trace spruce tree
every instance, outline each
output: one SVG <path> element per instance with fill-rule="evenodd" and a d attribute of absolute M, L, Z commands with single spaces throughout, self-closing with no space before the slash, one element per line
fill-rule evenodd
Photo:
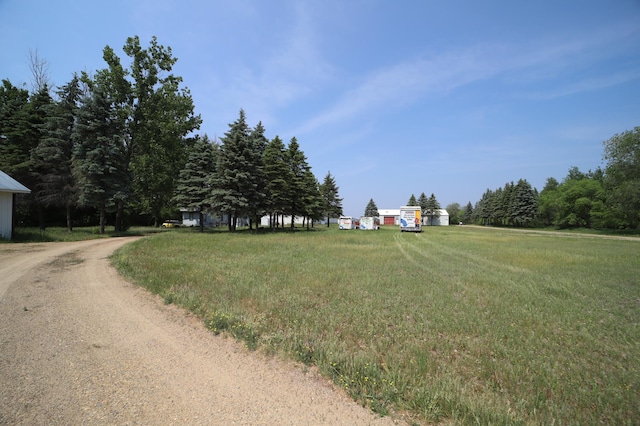
<path fill-rule="evenodd" d="M 517 226 L 529 226 L 536 220 L 538 209 L 538 200 L 530 184 L 524 179 L 520 179 L 515 186 L 513 190 L 513 194 L 511 204 L 511 222 Z"/>
<path fill-rule="evenodd" d="M 33 192 L 36 200 L 46 206 L 61 207 L 65 208 L 67 231 L 72 232 L 72 223 L 71 212 L 77 201 L 77 186 L 72 171 L 72 161 L 74 142 L 72 138 L 76 122 L 77 109 L 80 98 L 79 76 L 74 75 L 73 79 L 67 84 L 61 87 L 57 93 L 59 100 L 51 104 L 49 117 L 44 127 L 44 137 L 32 152 L 33 173 L 36 177 L 37 183 Z"/>
<path fill-rule="evenodd" d="M 277 136 L 268 143 L 263 154 L 264 174 L 265 179 L 266 209 L 270 217 L 270 227 L 275 227 L 279 222 L 279 217 L 284 214 L 287 207 L 289 178 L 290 172 L 289 168 L 286 148 L 282 140 Z"/>
<path fill-rule="evenodd" d="M 320 192 L 322 199 L 322 208 L 324 216 L 327 220 L 327 227 L 330 227 L 330 218 L 337 218 L 341 216 L 343 211 L 342 204 L 343 199 L 339 197 L 338 193 L 339 189 L 334 178 L 329 171 L 320 186 Z"/>
<path fill-rule="evenodd" d="M 364 214 L 365 217 L 377 217 L 379 216 L 379 212 L 376 204 L 373 199 L 370 199 L 365 209 Z"/>
<path fill-rule="evenodd" d="M 180 171 L 176 186 L 175 194 L 172 200 L 178 207 L 185 208 L 198 213 L 199 217 L 199 224 L 200 232 L 204 232 L 204 215 L 209 206 L 208 201 L 211 191 L 211 179 L 215 171 L 216 163 L 217 147 L 213 145 L 206 135 L 201 138 L 197 138 L 190 150 L 189 156 L 184 168 Z"/>
<path fill-rule="evenodd" d="M 269 140 L 264 136 L 265 130 L 261 122 L 259 122 L 249 135 L 249 152 L 248 150 L 249 161 L 252 165 L 253 172 L 250 176 L 250 181 L 247 185 L 247 197 L 249 201 L 248 213 L 251 220 L 250 227 L 255 221 L 256 229 L 259 227 L 260 217 L 266 210 L 267 205 L 266 184 L 266 179 L 264 161 L 264 153 Z"/>
<path fill-rule="evenodd" d="M 423 213 L 428 217 L 429 225 L 433 225 L 434 218 L 438 218 L 440 215 L 440 211 L 441 207 L 434 194 L 432 193 L 425 204 L 427 208 L 423 208 Z"/>
<path fill-rule="evenodd" d="M 101 86 L 97 86 L 89 96 L 85 97 L 78 111 L 77 124 L 73 133 L 74 149 L 72 162 L 74 177 L 78 183 L 79 199 L 80 205 L 96 208 L 100 215 L 100 234 L 104 234 L 106 222 L 106 212 L 115 211 L 117 204 L 128 197 L 127 191 L 130 185 L 128 171 L 125 167 L 122 134 L 122 121 Z"/>
<path fill-rule="evenodd" d="M 421 210 L 422 216 L 426 215 L 429 208 L 429 200 L 427 196 L 426 196 L 424 192 L 422 192 L 418 198 L 417 201 L 417 205 L 421 206 Z"/>
<path fill-rule="evenodd" d="M 462 222 L 465 223 L 471 223 L 473 216 L 474 211 L 472 203 L 469 201 L 466 206 L 462 218 Z"/>
<path fill-rule="evenodd" d="M 305 193 L 308 182 L 305 177 L 306 173 L 310 169 L 306 157 L 300 147 L 295 136 L 290 141 L 287 151 L 287 157 L 288 161 L 290 182 L 288 186 L 287 196 L 288 206 L 286 213 L 291 216 L 291 228 L 294 229 L 295 216 L 304 216 L 306 212 L 306 207 L 304 204 Z"/>
<path fill-rule="evenodd" d="M 249 139 L 249 129 L 247 125 L 244 111 L 241 109 L 237 120 L 229 125 L 229 129 L 222 138 L 217 158 L 216 170 L 212 179 L 212 189 L 209 202 L 213 211 L 228 215 L 228 227 L 230 231 L 235 231 L 238 217 L 249 213 L 250 207 L 250 201 L 249 197 L 253 192 L 252 172 L 253 174 L 252 152 Z"/>
<path fill-rule="evenodd" d="M 406 205 L 409 206 L 417 206 L 419 205 L 414 194 L 411 194 L 411 196 L 408 201 Z"/>

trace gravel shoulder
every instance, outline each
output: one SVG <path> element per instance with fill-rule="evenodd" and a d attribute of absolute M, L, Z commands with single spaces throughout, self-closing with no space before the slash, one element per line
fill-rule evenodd
<path fill-rule="evenodd" d="M 121 278 L 107 259 L 115 249 L 135 238 L 113 238 L 70 243 L 0 244 L 0 424 L 116 424 L 120 425 L 153 424 L 322 425 L 384 425 L 397 424 L 390 417 L 381 418 L 355 403 L 312 370 L 247 351 L 241 344 L 209 333 L 198 319 L 173 306 L 164 305 L 160 299 Z"/>

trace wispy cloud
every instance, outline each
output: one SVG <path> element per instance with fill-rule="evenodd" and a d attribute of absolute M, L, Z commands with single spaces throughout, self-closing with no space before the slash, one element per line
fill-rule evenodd
<path fill-rule="evenodd" d="M 551 81 L 570 74 L 574 68 L 586 67 L 608 55 L 611 48 L 620 49 L 619 41 L 624 41 L 627 46 L 631 39 L 637 41 L 637 25 L 631 24 L 613 28 L 607 28 L 585 35 L 578 35 L 573 38 L 549 39 L 535 42 L 528 46 L 509 44 L 482 44 L 438 55 L 417 58 L 374 71 L 368 75 L 357 86 L 347 90 L 328 108 L 309 119 L 296 130 L 296 134 L 303 134 L 324 126 L 352 119 L 357 116 L 373 116 L 382 111 L 410 105 L 431 95 L 436 96 L 476 82 L 500 77 L 525 90 L 531 90 L 528 86 L 534 81 Z M 632 69 L 608 76 L 585 78 L 577 82 L 573 81 L 553 90 L 533 92 L 530 97 L 548 98 L 572 94 L 583 91 L 609 87 L 639 78 L 640 70 Z"/>

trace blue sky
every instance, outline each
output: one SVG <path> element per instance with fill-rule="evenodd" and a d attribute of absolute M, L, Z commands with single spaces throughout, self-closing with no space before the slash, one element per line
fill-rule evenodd
<path fill-rule="evenodd" d="M 434 193 L 441 204 L 477 202 L 486 189 L 495 189 L 523 177 L 541 191 L 548 176 L 562 180 L 573 165 L 585 171 L 602 166 L 603 140 L 640 125 L 640 0 L 589 1 L 496 1 L 278 0 L 180 1 L 166 0 L 90 2 L 75 0 L 44 1 L 0 0 L 0 77 L 30 88 L 29 51 L 35 51 L 48 62 L 51 83 L 62 86 L 76 72 L 105 68 L 101 50 L 109 44 L 127 65 L 122 48 L 128 36 L 138 35 L 146 48 L 153 34 L 179 58 L 173 72 L 182 77 L 204 122 L 199 132 L 221 137 L 243 108 L 252 127 L 262 120 L 268 137 L 297 138 L 319 182 L 330 171 L 339 186 L 345 214 L 360 216 L 372 197 L 380 209 L 404 206 L 411 194 Z"/>

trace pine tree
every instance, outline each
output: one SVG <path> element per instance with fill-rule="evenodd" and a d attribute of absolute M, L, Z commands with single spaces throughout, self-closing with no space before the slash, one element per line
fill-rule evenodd
<path fill-rule="evenodd" d="M 419 205 L 414 194 L 411 194 L 411 196 L 407 203 L 407 206 L 417 206 Z"/>
<path fill-rule="evenodd" d="M 288 161 L 290 182 L 287 189 L 288 208 L 286 212 L 291 216 L 291 228 L 294 229 L 295 216 L 304 216 L 307 208 L 304 204 L 305 189 L 307 182 L 305 179 L 305 175 L 310 168 L 307 162 L 306 157 L 300 147 L 295 136 L 290 141 L 287 151 L 287 157 Z"/>
<path fill-rule="evenodd" d="M 441 207 L 434 194 L 432 193 L 425 204 L 426 204 L 426 208 L 423 208 L 423 214 L 427 216 L 430 225 L 433 225 L 434 218 L 438 218 L 440 215 L 440 211 Z"/>
<path fill-rule="evenodd" d="M 30 166 L 30 151 L 33 147 L 23 142 L 23 136 L 28 132 L 30 125 L 27 119 L 27 111 L 29 103 L 29 91 L 16 87 L 11 84 L 9 80 L 3 79 L 0 88 L 0 170 L 2 170 L 20 182 L 25 182 L 29 174 Z"/>
<path fill-rule="evenodd" d="M 473 217 L 474 211 L 472 203 L 469 201 L 465 208 L 464 213 L 462 217 L 462 222 L 465 223 L 471 223 Z"/>
<path fill-rule="evenodd" d="M 72 137 L 75 126 L 77 109 L 80 98 L 79 76 L 74 75 L 73 79 L 67 84 L 61 87 L 57 93 L 59 101 L 51 104 L 48 120 L 44 127 L 44 137 L 32 152 L 33 172 L 38 180 L 33 192 L 36 200 L 43 205 L 61 207 L 65 209 L 68 232 L 72 232 L 72 219 L 71 214 L 77 200 L 77 186 L 72 171 L 72 159 L 74 143 Z"/>
<path fill-rule="evenodd" d="M 252 165 L 253 171 L 250 176 L 250 181 L 246 185 L 248 193 L 246 194 L 249 201 L 248 213 L 251 219 L 250 228 L 255 220 L 256 230 L 259 225 L 260 217 L 266 210 L 267 205 L 266 192 L 266 179 L 264 163 L 264 153 L 269 140 L 264 136 L 265 129 L 260 121 L 249 135 L 249 149 L 248 153 L 249 161 Z"/>
<path fill-rule="evenodd" d="M 307 230 L 313 222 L 317 220 L 321 220 L 324 212 L 324 200 L 320 190 L 320 185 L 314 174 L 312 172 L 310 167 L 305 171 L 304 180 L 304 190 L 302 199 L 303 207 L 303 213 L 305 218 Z"/>
<path fill-rule="evenodd" d="M 230 231 L 235 231 L 238 216 L 248 214 L 251 206 L 249 196 L 253 193 L 252 182 L 253 165 L 252 160 L 252 152 L 249 140 L 249 129 L 247 125 L 244 111 L 241 108 L 238 120 L 233 123 L 229 124 L 229 129 L 221 139 L 221 143 L 217 158 L 216 170 L 212 179 L 212 190 L 209 200 L 212 210 L 229 216 L 228 226 Z"/>
<path fill-rule="evenodd" d="M 517 226 L 529 226 L 536 220 L 538 209 L 538 199 L 530 184 L 525 179 L 520 179 L 514 187 L 511 205 L 511 222 Z"/>
<path fill-rule="evenodd" d="M 189 156 L 184 168 L 180 172 L 176 185 L 176 189 L 175 194 L 172 200 L 179 207 L 198 212 L 200 228 L 200 232 L 204 232 L 204 216 L 205 212 L 210 206 L 207 201 L 211 192 L 211 179 L 215 171 L 216 163 L 217 147 L 213 145 L 206 135 L 201 138 L 197 138 L 190 150 Z"/>
<path fill-rule="evenodd" d="M 72 164 L 74 176 L 78 184 L 79 204 L 96 208 L 100 215 L 100 234 L 105 234 L 106 214 L 109 209 L 115 211 L 118 203 L 128 196 L 127 192 L 130 184 L 128 172 L 125 166 L 122 135 L 122 123 L 112 103 L 100 86 L 96 86 L 91 95 L 85 97 L 78 111 L 77 124 L 73 134 L 74 148 Z"/>
<path fill-rule="evenodd" d="M 365 217 L 377 217 L 379 216 L 379 212 L 376 204 L 373 199 L 370 199 L 365 209 L 364 214 Z"/>
<path fill-rule="evenodd" d="M 322 209 L 327 221 L 327 227 L 330 227 L 330 218 L 337 218 L 341 216 L 343 211 L 342 204 L 343 199 L 339 197 L 338 193 L 339 189 L 334 178 L 329 171 L 324 179 L 323 183 L 320 186 L 320 192 L 322 199 Z"/>
<path fill-rule="evenodd" d="M 424 192 L 422 192 L 418 198 L 417 201 L 417 206 L 418 204 L 421 208 L 421 212 L 423 218 L 426 215 L 429 208 L 429 200 L 427 196 L 426 196 Z"/>
<path fill-rule="evenodd" d="M 290 181 L 289 177 L 290 173 L 286 147 L 280 138 L 277 136 L 268 143 L 263 154 L 264 173 L 265 179 L 266 209 L 270 216 L 270 225 L 273 229 L 278 222 L 278 217 L 284 214 L 288 204 L 288 188 Z"/>

